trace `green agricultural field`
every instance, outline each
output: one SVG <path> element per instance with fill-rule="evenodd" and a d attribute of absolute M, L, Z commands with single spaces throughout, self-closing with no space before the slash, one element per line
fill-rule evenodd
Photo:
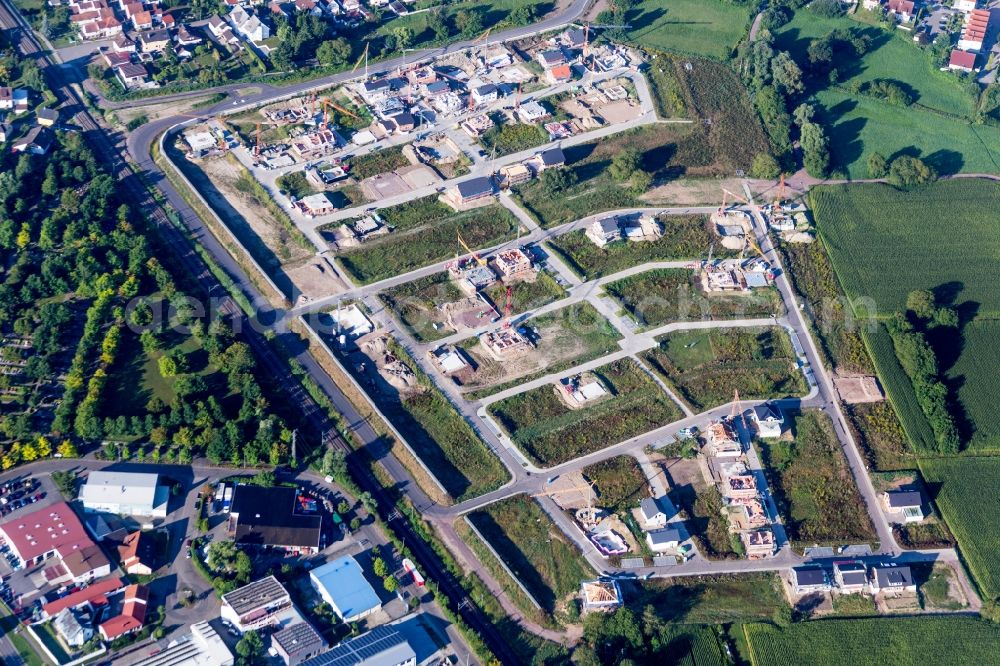
<path fill-rule="evenodd" d="M 700 282 L 692 269 L 656 269 L 604 285 L 604 289 L 643 327 L 654 327 L 672 322 L 693 320 L 755 318 L 784 314 L 780 297 L 774 288 L 755 290 L 750 294 L 705 293 L 700 287 Z"/>
<path fill-rule="evenodd" d="M 912 41 L 910 33 L 899 31 L 894 35 L 886 32 L 881 28 L 862 24 L 848 17 L 825 18 L 813 11 L 796 12 L 792 21 L 778 31 L 775 46 L 780 50 L 788 50 L 797 63 L 807 63 L 809 41 L 824 36 L 837 29 L 847 29 L 859 34 L 867 34 L 872 40 L 872 45 L 860 60 L 855 62 L 838 62 L 838 87 L 842 88 L 853 82 L 864 83 L 876 80 L 891 80 L 900 84 L 913 95 L 916 104 L 946 114 L 968 118 L 973 114 L 976 99 L 954 74 L 937 70 L 931 62 L 927 52 Z M 909 115 L 912 110 L 901 111 L 898 107 L 886 106 L 892 113 L 902 116 Z M 823 82 L 825 88 L 829 82 Z"/>
<path fill-rule="evenodd" d="M 965 617 L 895 617 L 889 618 L 833 619 L 796 623 L 783 628 L 770 624 L 747 624 L 744 628 L 750 646 L 752 666 L 797 666 L 804 663 L 813 666 L 915 666 L 922 664 L 948 664 L 952 666 L 976 666 L 993 662 L 1000 647 L 1000 627 L 977 618 Z"/>
<path fill-rule="evenodd" d="M 600 506 L 615 511 L 626 510 L 636 507 L 642 499 L 649 496 L 649 487 L 645 476 L 638 462 L 634 457 L 624 455 L 608 459 L 586 467 L 582 471 L 583 475 L 592 483 Z"/>
<path fill-rule="evenodd" d="M 457 301 L 463 297 L 463 293 L 452 282 L 447 272 L 441 272 L 387 289 L 379 294 L 379 298 L 387 308 L 391 310 L 411 334 L 421 342 L 432 341 L 452 334 L 456 331 L 444 323 L 445 317 L 437 308 L 441 305 Z M 434 324 L 439 324 L 440 328 L 435 328 Z"/>
<path fill-rule="evenodd" d="M 933 289 L 942 302 L 954 304 L 965 323 L 960 330 L 961 344 L 936 344 L 941 368 L 951 389 L 964 441 L 977 452 L 1000 450 L 1000 430 L 994 420 L 989 399 L 997 373 L 992 369 L 998 354 L 995 320 L 1000 317 L 1000 293 L 995 287 L 995 258 L 1000 255 L 1000 226 L 992 212 L 1000 203 L 1000 184 L 991 181 L 963 179 L 938 182 L 907 194 L 886 186 L 870 184 L 815 188 L 810 194 L 817 226 L 844 289 L 852 301 L 885 315 L 905 308 L 906 295 L 913 289 Z M 910 441 L 918 452 L 934 451 L 934 438 L 913 394 L 909 379 L 900 367 L 887 334 L 879 328 L 863 327 L 862 331 L 889 396 Z M 961 220 L 959 225 L 941 225 L 944 219 Z"/>
<path fill-rule="evenodd" d="M 720 0 L 642 0 L 627 12 L 626 19 L 631 28 L 627 30 L 628 40 L 641 46 L 666 51 L 707 57 L 722 60 L 728 59 L 739 42 L 748 32 L 751 13 L 749 4 Z"/>
<path fill-rule="evenodd" d="M 558 528 L 535 501 L 523 494 L 491 504 L 468 515 L 471 521 L 546 612 L 552 613 L 563 599 L 578 592 L 581 581 L 594 577 L 594 573 L 575 546 Z"/>
<path fill-rule="evenodd" d="M 490 405 L 489 411 L 518 447 L 539 466 L 552 466 L 588 454 L 665 425 L 680 418 L 681 411 L 650 378 L 630 359 L 623 359 L 597 369 L 595 373 L 609 391 L 609 395 L 587 406 L 571 410 L 556 392 L 562 388 L 552 385 L 547 385 L 506 398 Z"/>
<path fill-rule="evenodd" d="M 786 424 L 790 421 L 794 440 L 762 440 L 758 443 L 766 473 L 779 510 L 785 518 L 785 527 L 791 542 L 800 545 L 870 542 L 876 538 L 868 515 L 848 468 L 847 463 L 828 417 L 820 411 L 809 411 L 802 413 L 786 413 Z"/>
<path fill-rule="evenodd" d="M 920 468 L 926 483 L 938 488 L 935 503 L 957 541 L 964 560 L 985 597 L 990 598 L 1000 597 L 1000 553 L 995 546 L 1000 539 L 1000 526 L 992 516 L 992 511 L 1000 500 L 1000 486 L 996 483 L 1000 475 L 1000 458 L 986 457 L 959 457 L 944 459 L 921 459 Z"/>
<path fill-rule="evenodd" d="M 975 314 L 981 317 L 1000 317 L 1000 290 L 996 290 L 996 257 L 1000 256 L 1000 225 L 995 214 L 1000 207 L 1000 183 L 975 179 L 938 181 L 918 190 L 903 192 L 886 185 L 862 184 L 813 188 L 809 194 L 818 231 L 826 246 L 845 291 L 851 299 L 871 299 L 879 314 L 888 314 L 905 309 L 906 294 L 915 289 L 943 290 L 945 296 L 953 296 L 958 305 L 969 300 L 977 304 Z M 937 132 L 946 134 L 939 126 Z"/>
<path fill-rule="evenodd" d="M 447 208 L 435 219 L 419 218 L 419 222 L 409 217 L 399 224 L 409 226 L 408 231 L 398 231 L 363 244 L 358 248 L 348 250 L 338 255 L 337 261 L 357 283 L 366 284 L 396 276 L 446 259 L 460 252 L 456 239 L 459 232 L 470 247 L 483 248 L 499 244 L 513 237 L 517 228 L 517 221 L 509 211 L 498 204 L 456 213 Z M 394 214 L 390 208 L 383 219 L 393 227 Z"/>
<path fill-rule="evenodd" d="M 801 396 L 809 392 L 807 383 L 795 363 L 795 355 L 787 334 L 779 327 L 735 328 L 701 331 L 683 331 L 667 334 L 656 348 L 643 352 L 642 357 L 693 410 L 702 411 L 732 401 L 734 389 L 739 391 L 740 398 L 750 400 Z"/>
<path fill-rule="evenodd" d="M 694 260 L 707 257 L 712 239 L 707 216 L 692 216 L 670 215 L 658 218 L 663 228 L 663 235 L 655 241 L 622 241 L 611 243 L 602 248 L 597 247 L 585 234 L 585 230 L 576 230 L 553 238 L 545 244 L 560 256 L 572 270 L 588 281 L 616 273 L 644 263 L 671 260 Z"/>

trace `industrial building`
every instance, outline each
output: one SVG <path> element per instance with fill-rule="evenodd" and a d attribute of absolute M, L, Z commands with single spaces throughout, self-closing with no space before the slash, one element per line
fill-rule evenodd
<path fill-rule="evenodd" d="M 32 512 L 15 517 L 0 526 L 0 533 L 21 565 L 26 567 L 32 564 L 41 562 L 49 557 L 58 556 L 61 560 L 74 552 L 95 547 L 80 521 L 66 502 L 60 502 Z"/>
<path fill-rule="evenodd" d="M 350 640 L 341 643 L 331 650 L 310 660 L 303 662 L 303 666 L 416 666 L 417 660 L 416 653 L 403 634 L 392 625 L 384 625 Z"/>
<path fill-rule="evenodd" d="M 285 626 L 301 619 L 291 600 L 289 593 L 274 576 L 268 576 L 223 595 L 220 616 L 233 624 L 242 632 L 273 626 Z"/>
<path fill-rule="evenodd" d="M 301 553 L 316 553 L 320 547 L 322 516 L 296 513 L 298 505 L 296 488 L 237 485 L 234 492 L 230 513 L 228 529 L 236 543 L 242 546 L 250 546 L 278 548 Z"/>
<path fill-rule="evenodd" d="M 327 643 L 308 622 L 300 622 L 284 628 L 272 634 L 270 638 L 271 648 L 287 666 L 297 666 L 303 662 L 320 654 L 327 648 Z"/>
<path fill-rule="evenodd" d="M 310 571 L 310 579 L 313 587 L 317 592 L 333 609 L 343 622 L 353 622 L 372 614 L 381 608 L 379 597 L 366 579 L 358 562 L 352 556 L 345 556 Z"/>
<path fill-rule="evenodd" d="M 191 633 L 173 642 L 162 651 L 141 661 L 142 666 L 234 666 L 234 657 L 222 639 L 207 621 L 201 621 L 191 626 Z"/>
<path fill-rule="evenodd" d="M 166 517 L 170 489 L 158 484 L 158 474 L 151 474 L 95 471 L 90 473 L 80 492 L 80 499 L 85 511 L 147 517 Z"/>

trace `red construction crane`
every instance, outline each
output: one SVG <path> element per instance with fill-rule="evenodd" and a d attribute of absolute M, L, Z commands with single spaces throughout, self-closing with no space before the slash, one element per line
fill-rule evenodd
<path fill-rule="evenodd" d="M 510 316 L 513 302 L 513 294 L 512 287 L 508 286 L 506 289 L 505 299 L 504 316 L 503 328 L 508 330 L 511 326 Z"/>

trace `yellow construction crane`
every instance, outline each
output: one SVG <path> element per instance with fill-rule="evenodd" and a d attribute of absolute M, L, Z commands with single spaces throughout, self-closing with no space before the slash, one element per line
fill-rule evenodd
<path fill-rule="evenodd" d="M 464 248 L 466 252 L 472 256 L 479 266 L 487 266 L 487 260 L 479 256 L 478 253 L 471 249 L 464 240 L 461 235 L 460 232 L 456 232 L 458 243 Z"/>
<path fill-rule="evenodd" d="M 367 67 L 369 48 L 370 43 L 366 42 L 364 50 L 362 54 L 357 61 L 351 71 L 355 72 L 362 62 L 363 60 L 365 63 L 365 76 L 367 79 Z"/>

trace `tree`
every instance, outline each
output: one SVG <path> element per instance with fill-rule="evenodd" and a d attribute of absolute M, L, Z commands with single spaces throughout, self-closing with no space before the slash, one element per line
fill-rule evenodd
<path fill-rule="evenodd" d="M 767 152 L 760 152 L 754 158 L 749 173 L 751 177 L 771 180 L 777 178 L 781 172 L 780 166 L 775 158 Z"/>
<path fill-rule="evenodd" d="M 322 42 L 316 50 L 316 57 L 320 64 L 333 67 L 341 67 L 347 64 L 352 54 L 351 45 L 345 38 L 339 37 L 335 39 Z"/>
<path fill-rule="evenodd" d="M 869 178 L 884 178 L 888 172 L 888 164 L 886 159 L 880 153 L 874 152 L 869 155 L 867 162 L 867 167 Z"/>
<path fill-rule="evenodd" d="M 215 571 L 220 572 L 231 572 L 234 568 L 237 561 L 238 549 L 235 543 L 231 541 L 213 541 L 208 550 L 207 561 L 209 567 Z"/>
<path fill-rule="evenodd" d="M 61 457 L 68 458 L 74 458 L 79 456 L 79 451 L 73 442 L 65 438 L 59 445 L 57 452 Z"/>
<path fill-rule="evenodd" d="M 932 292 L 928 290 L 913 290 L 907 295 L 906 304 L 906 308 L 919 318 L 924 319 L 929 319 L 933 318 L 936 307 L 935 298 Z"/>
<path fill-rule="evenodd" d="M 815 108 L 812 104 L 804 103 L 798 106 L 793 112 L 793 116 L 795 124 L 801 127 L 808 123 L 811 123 L 815 115 Z"/>
<path fill-rule="evenodd" d="M 350 505 L 347 501 L 341 500 L 338 504 L 336 508 L 337 513 L 341 515 L 347 514 L 350 510 Z"/>
<path fill-rule="evenodd" d="M 273 472 L 268 470 L 262 470 L 253 476 L 251 479 L 252 484 L 264 487 L 270 487 L 275 485 L 275 476 Z"/>
<path fill-rule="evenodd" d="M 903 155 L 893 160 L 889 168 L 888 181 L 897 187 L 905 189 L 925 184 L 936 179 L 937 175 L 931 167 L 918 158 L 907 155 Z"/>
<path fill-rule="evenodd" d="M 621 182 L 627 181 L 640 166 L 641 162 L 641 155 L 637 149 L 629 148 L 613 156 L 611 165 L 608 167 L 608 171 L 614 180 Z"/>
<path fill-rule="evenodd" d="M 808 173 L 815 178 L 825 178 L 828 174 L 830 158 L 829 153 L 828 141 L 822 129 L 818 124 L 807 122 L 802 126 L 800 140 L 804 155 L 804 165 Z"/>
<path fill-rule="evenodd" d="M 237 653 L 245 663 L 252 663 L 262 655 L 264 651 L 264 645 L 262 640 L 257 631 L 251 630 L 244 634 L 236 646 Z"/>
<path fill-rule="evenodd" d="M 173 357 L 166 355 L 159 357 L 157 362 L 159 371 L 162 377 L 166 378 L 176 376 L 178 372 L 177 364 Z"/>
<path fill-rule="evenodd" d="M 802 71 L 787 52 L 782 51 L 777 53 L 771 62 L 771 72 L 775 85 L 787 95 L 795 95 L 804 92 L 804 84 L 802 80 Z"/>
<path fill-rule="evenodd" d="M 638 195 L 643 193 L 650 188 L 653 182 L 653 176 L 648 172 L 640 169 L 633 172 L 630 181 L 630 189 L 634 194 Z"/>
<path fill-rule="evenodd" d="M 550 195 L 555 195 L 575 185 L 577 181 L 575 171 L 567 168 L 561 168 L 557 169 L 545 169 L 542 173 L 540 178 L 541 186 L 544 192 Z"/>
<path fill-rule="evenodd" d="M 355 517 L 350 520 L 350 527 L 351 531 L 356 531 L 360 528 L 361 524 L 360 518 Z"/>
<path fill-rule="evenodd" d="M 337 449 L 329 448 L 324 455 L 322 465 L 322 469 L 323 473 L 337 479 L 342 479 L 347 478 L 348 473 L 346 459 L 346 454 L 343 450 Z"/>
<path fill-rule="evenodd" d="M 426 14 L 429 28 L 434 32 L 435 39 L 439 41 L 447 39 L 450 33 L 448 25 L 444 15 L 440 8 L 435 8 Z"/>
<path fill-rule="evenodd" d="M 395 36 L 397 44 L 397 48 L 401 50 L 409 48 L 413 43 L 415 36 L 414 31 L 410 28 L 405 26 L 401 26 L 393 29 L 393 35 Z"/>
<path fill-rule="evenodd" d="M 384 560 L 380 557 L 377 557 L 372 560 L 372 569 L 376 576 L 383 578 L 387 575 L 387 567 Z"/>
<path fill-rule="evenodd" d="M 390 593 L 394 593 L 398 588 L 398 582 L 395 577 L 391 576 L 386 576 L 383 580 L 383 585 L 385 590 Z"/>
<path fill-rule="evenodd" d="M 463 36 L 470 37 L 478 37 L 483 30 L 483 24 L 481 16 L 478 12 L 463 9 L 456 12 L 454 20 L 455 25 Z"/>

